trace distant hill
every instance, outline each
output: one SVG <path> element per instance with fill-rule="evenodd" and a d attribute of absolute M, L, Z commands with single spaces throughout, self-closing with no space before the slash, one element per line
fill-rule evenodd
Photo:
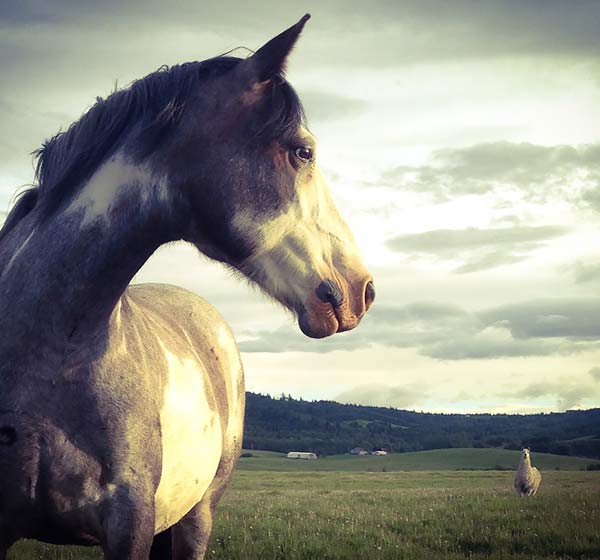
<path fill-rule="evenodd" d="M 342 404 L 330 401 L 305 401 L 283 396 L 279 398 L 248 392 L 244 436 L 244 448 L 268 450 L 286 453 L 292 450 L 313 451 L 321 455 L 342 454 L 357 446 L 367 449 L 386 448 L 395 453 L 450 448 L 502 448 L 516 450 L 525 445 L 530 447 L 534 452 L 595 458 L 600 458 L 600 409 L 528 415 L 488 414 L 442 414 L 424 413 L 388 408 Z"/>
<path fill-rule="evenodd" d="M 246 452 L 238 462 L 237 470 L 284 471 L 368 471 L 374 472 L 484 470 L 516 470 L 520 457 L 520 451 L 500 449 L 464 449 L 456 448 L 392 454 L 383 457 L 369 456 L 361 457 L 349 455 L 332 455 L 313 461 L 293 460 L 280 453 L 262 451 Z M 532 453 L 533 464 L 541 470 L 586 470 L 592 461 L 587 459 L 540 453 Z"/>

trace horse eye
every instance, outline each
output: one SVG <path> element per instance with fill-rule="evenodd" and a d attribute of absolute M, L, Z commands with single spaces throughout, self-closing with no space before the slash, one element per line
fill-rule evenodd
<path fill-rule="evenodd" d="M 297 158 L 305 162 L 311 161 L 313 157 L 313 153 L 312 149 L 305 147 L 299 147 L 294 150 L 294 152 Z"/>

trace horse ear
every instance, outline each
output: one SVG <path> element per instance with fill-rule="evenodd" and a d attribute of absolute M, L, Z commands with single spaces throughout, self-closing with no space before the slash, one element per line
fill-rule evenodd
<path fill-rule="evenodd" d="M 251 56 L 244 61 L 241 66 L 245 75 L 245 79 L 250 82 L 249 88 L 256 93 L 263 91 L 268 83 L 274 78 L 284 73 L 287 58 L 295 44 L 305 24 L 311 18 L 310 14 L 305 14 L 298 22 L 269 41 Z"/>

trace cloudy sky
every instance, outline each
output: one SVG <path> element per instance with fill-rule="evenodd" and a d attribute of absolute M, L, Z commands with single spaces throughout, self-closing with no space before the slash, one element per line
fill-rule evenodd
<path fill-rule="evenodd" d="M 248 390 L 431 411 L 531 412 L 600 406 L 600 4 L 594 0 L 481 1 L 459 0 L 284 2 L 145 1 L 24 0 L 0 3 L 0 210 L 7 210 L 17 187 L 33 181 L 32 152 L 46 138 L 73 122 L 100 97 L 164 65 L 208 58 L 242 45 L 254 49 L 310 11 L 312 16 L 289 62 L 288 75 L 304 102 L 310 127 L 319 140 L 319 157 L 340 210 L 352 228 L 375 279 L 378 300 L 357 330 L 320 341 L 306 339 L 285 313 L 246 284 L 183 244 L 160 248 L 134 280 L 169 282 L 189 288 L 209 299 L 230 321 L 242 348 Z"/>

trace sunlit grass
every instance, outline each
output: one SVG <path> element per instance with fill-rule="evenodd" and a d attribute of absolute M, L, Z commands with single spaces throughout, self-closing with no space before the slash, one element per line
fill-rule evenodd
<path fill-rule="evenodd" d="M 546 471 L 540 491 L 533 499 L 518 499 L 512 490 L 513 473 L 492 471 L 432 472 L 273 472 L 237 471 L 219 506 L 213 536 L 207 557 L 213 559 L 416 559 L 447 560 L 471 558 L 478 559 L 600 559 L 600 472 Z M 99 550 L 62 547 L 45 547 L 36 543 L 24 542 L 15 546 L 9 555 L 9 560 L 100 558 Z"/>

